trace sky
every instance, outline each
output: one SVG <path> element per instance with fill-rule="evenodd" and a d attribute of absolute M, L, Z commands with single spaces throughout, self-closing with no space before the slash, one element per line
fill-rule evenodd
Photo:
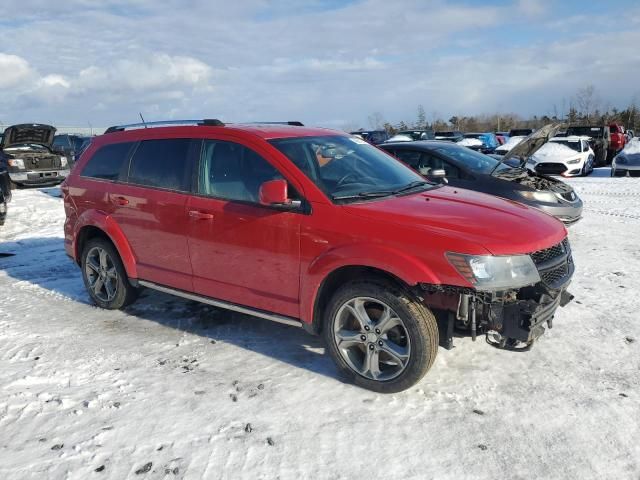
<path fill-rule="evenodd" d="M 0 125 L 37 121 L 56 125 L 101 126 L 138 121 L 140 111 L 147 121 L 170 119 L 218 118 L 224 121 L 266 121 L 299 120 L 306 124 L 338 128 L 370 127 L 369 119 L 374 113 L 392 123 L 415 120 L 418 105 L 423 105 L 428 120 L 471 114 L 516 113 L 523 116 L 562 113 L 578 90 L 592 84 L 601 107 L 623 107 L 640 94 L 640 4 L 635 0 L 600 1 L 502 0 L 486 1 L 390 0 L 165 0 L 4 0 L 0 22 Z"/>

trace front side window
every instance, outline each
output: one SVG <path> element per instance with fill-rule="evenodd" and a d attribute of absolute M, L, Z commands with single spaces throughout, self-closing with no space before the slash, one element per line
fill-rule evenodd
<path fill-rule="evenodd" d="M 97 150 L 89 160 L 83 169 L 81 175 L 83 177 L 87 177 L 113 181 L 117 180 L 123 167 L 129 156 L 131 149 L 134 144 L 133 142 L 125 142 L 106 145 Z"/>
<path fill-rule="evenodd" d="M 254 151 L 238 143 L 214 140 L 206 140 L 203 145 L 200 168 L 198 187 L 198 193 L 205 195 L 229 200 L 244 201 L 258 203 L 260 186 L 266 181 L 284 178 L 281 174 L 266 160 Z M 290 199 L 295 195 L 290 187 Z"/>
<path fill-rule="evenodd" d="M 344 200 L 379 197 L 398 193 L 415 184 L 416 188 L 433 188 L 434 184 L 429 184 L 412 170 L 379 149 L 358 138 L 350 136 L 318 136 L 316 137 L 302 137 L 271 140 L 270 143 L 292 161 L 301 171 L 333 200 Z"/>
<path fill-rule="evenodd" d="M 141 142 L 133 155 L 129 169 L 128 182 L 134 184 L 180 191 L 189 191 L 191 172 L 189 158 L 189 151 L 192 139 L 159 139 L 157 140 L 146 140 Z"/>

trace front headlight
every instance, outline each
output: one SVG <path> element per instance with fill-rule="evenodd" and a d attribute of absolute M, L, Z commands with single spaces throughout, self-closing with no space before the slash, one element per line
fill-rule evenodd
<path fill-rule="evenodd" d="M 581 158 L 577 158 L 575 159 L 569 160 L 565 163 L 570 164 L 576 164 L 580 163 L 582 159 Z"/>
<path fill-rule="evenodd" d="M 540 279 L 537 269 L 530 256 L 526 255 L 504 256 L 480 255 L 467 255 L 448 252 L 446 255 L 448 260 L 459 273 L 479 290 L 494 290 L 518 288 L 538 283 Z"/>
<path fill-rule="evenodd" d="M 22 159 L 13 158 L 8 160 L 8 165 L 14 167 L 18 168 L 23 169 L 25 168 L 23 159 Z"/>
<path fill-rule="evenodd" d="M 558 203 L 557 197 L 554 193 L 550 192 L 530 191 L 518 191 L 518 194 L 528 200 L 549 203 Z"/>
<path fill-rule="evenodd" d="M 60 156 L 61 163 L 61 167 L 66 167 L 68 165 L 68 161 L 66 157 L 62 156 L 61 158 Z"/>

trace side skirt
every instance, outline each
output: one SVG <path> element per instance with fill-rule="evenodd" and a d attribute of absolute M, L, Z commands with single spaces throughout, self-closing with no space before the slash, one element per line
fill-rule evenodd
<path fill-rule="evenodd" d="M 232 303 L 180 290 L 175 289 L 143 280 L 138 280 L 138 285 L 187 299 L 203 303 L 217 307 L 253 316 L 296 327 L 302 327 L 303 325 L 301 321 L 294 318 L 271 313 Z"/>

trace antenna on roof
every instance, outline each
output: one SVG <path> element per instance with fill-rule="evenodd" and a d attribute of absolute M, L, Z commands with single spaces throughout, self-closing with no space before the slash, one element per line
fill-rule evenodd
<path fill-rule="evenodd" d="M 145 128 L 147 128 L 146 122 L 145 121 L 140 111 L 139 114 L 139 115 L 141 119 L 143 124 L 144 124 Z"/>

